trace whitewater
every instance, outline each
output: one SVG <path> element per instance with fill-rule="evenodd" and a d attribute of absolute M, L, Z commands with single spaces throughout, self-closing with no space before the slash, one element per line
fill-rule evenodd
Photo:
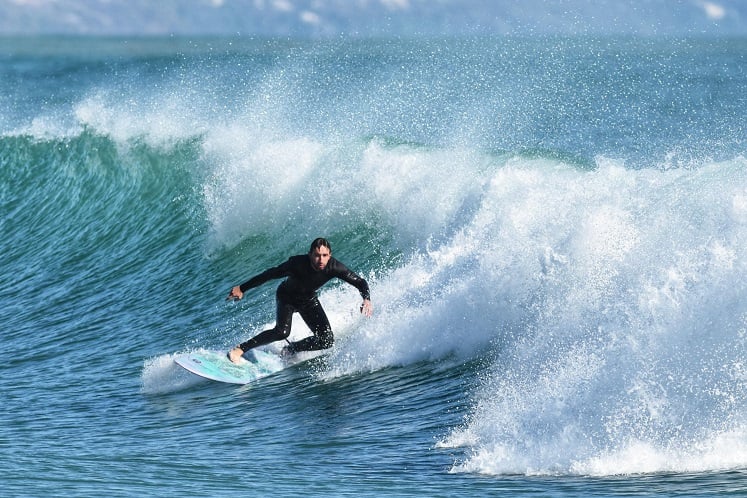
<path fill-rule="evenodd" d="M 745 39 L 652 39 L 567 37 L 393 40 L 163 39 L 8 39 L 0 61 L 0 199 L 2 214 L 3 411 L 0 417 L 3 486 L 9 495 L 220 496 L 242 491 L 260 495 L 371 496 L 594 495 L 744 493 L 747 458 L 747 165 L 743 116 L 747 110 Z M 223 301 L 230 287 L 305 250 L 317 235 L 331 240 L 334 256 L 369 280 L 375 312 L 369 320 L 358 315 L 359 294 L 344 283 L 326 286 L 320 296 L 337 336 L 331 352 L 247 386 L 227 386 L 199 379 L 173 364 L 173 355 L 190 350 L 231 348 L 273 322 L 275 282 L 252 291 L 239 305 Z M 296 317 L 292 339 L 309 333 Z"/>

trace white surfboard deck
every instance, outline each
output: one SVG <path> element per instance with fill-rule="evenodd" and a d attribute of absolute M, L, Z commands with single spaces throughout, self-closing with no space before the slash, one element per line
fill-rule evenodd
<path fill-rule="evenodd" d="M 287 365 L 285 361 L 277 355 L 261 350 L 254 350 L 247 352 L 237 365 L 229 360 L 225 351 L 217 351 L 203 350 L 179 354 L 174 357 L 174 361 L 180 366 L 192 373 L 205 378 L 220 382 L 236 384 L 247 384 L 284 369 Z"/>

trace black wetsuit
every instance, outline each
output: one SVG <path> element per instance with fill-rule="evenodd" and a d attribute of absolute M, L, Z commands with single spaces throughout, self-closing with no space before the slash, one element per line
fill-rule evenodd
<path fill-rule="evenodd" d="M 317 297 L 317 290 L 331 279 L 338 278 L 356 287 L 365 301 L 370 298 L 369 286 L 364 279 L 349 269 L 342 263 L 331 257 L 323 270 L 313 269 L 309 255 L 297 255 L 289 258 L 285 263 L 265 271 L 240 285 L 240 291 L 245 292 L 270 280 L 286 277 L 276 291 L 277 317 L 275 327 L 263 332 L 238 346 L 244 351 L 276 341 L 289 338 L 293 313 L 298 312 L 315 335 L 289 345 L 292 352 L 325 349 L 331 347 L 334 339 L 329 321 Z"/>

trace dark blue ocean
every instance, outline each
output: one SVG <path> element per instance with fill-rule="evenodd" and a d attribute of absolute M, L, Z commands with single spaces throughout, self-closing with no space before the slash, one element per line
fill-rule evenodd
<path fill-rule="evenodd" d="M 0 39 L 0 310 L 1 336 L 0 483 L 3 496 L 401 496 L 683 496 L 747 494 L 747 39 L 585 37 L 400 39 L 303 41 L 284 39 L 106 39 L 49 37 Z M 274 318 L 274 281 L 250 292 L 239 304 L 224 301 L 229 288 L 307 248 L 317 235 L 330 239 L 335 256 L 370 281 L 375 312 L 369 320 L 356 313 L 361 298 L 353 287 L 333 282 L 320 293 L 338 339 L 330 352 L 244 387 L 202 380 L 174 365 L 173 355 L 196 349 L 227 349 L 264 329 Z M 292 338 L 309 334 L 297 318 Z"/>

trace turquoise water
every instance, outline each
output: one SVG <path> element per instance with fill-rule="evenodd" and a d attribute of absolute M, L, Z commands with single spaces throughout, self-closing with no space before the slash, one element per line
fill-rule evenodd
<path fill-rule="evenodd" d="M 536 495 L 579 496 L 738 494 L 747 491 L 747 332 L 747 168 L 744 120 L 747 103 L 745 39 L 507 38 L 301 42 L 290 40 L 9 38 L 0 53 L 0 207 L 2 211 L 2 408 L 0 422 L 3 491 L 10 496 L 66 495 L 81 496 L 223 496 L 245 491 L 259 495 L 370 496 Z M 272 323 L 274 283 L 252 291 L 238 304 L 223 301 L 230 287 L 306 248 L 317 235 L 331 239 L 335 256 L 369 280 L 376 314 L 368 320 L 358 316 L 359 294 L 348 286 L 330 284 L 320 296 L 338 338 L 332 352 L 244 387 L 200 380 L 173 364 L 173 354 L 202 348 L 227 349 Z M 308 334 L 300 320 L 295 320 L 293 339 Z"/>

